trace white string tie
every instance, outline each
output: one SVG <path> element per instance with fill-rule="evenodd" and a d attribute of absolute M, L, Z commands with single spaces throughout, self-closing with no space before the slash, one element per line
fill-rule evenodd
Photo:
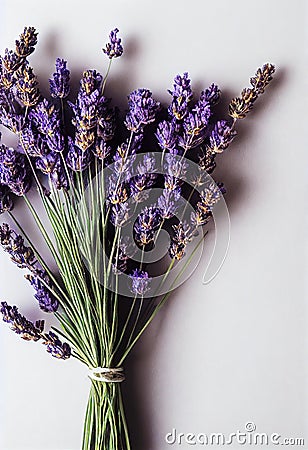
<path fill-rule="evenodd" d="M 93 380 L 94 380 L 107 383 L 119 383 L 125 380 L 125 376 L 124 373 L 123 368 L 107 368 L 97 367 L 95 368 L 89 368 L 89 372 L 88 376 Z"/>

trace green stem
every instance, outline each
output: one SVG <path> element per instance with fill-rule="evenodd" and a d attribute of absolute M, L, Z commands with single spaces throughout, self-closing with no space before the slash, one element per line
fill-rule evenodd
<path fill-rule="evenodd" d="M 92 380 L 84 426 L 84 432 L 82 450 L 131 450 L 126 420 L 124 410 L 120 385 L 116 383 L 105 383 Z"/>
<path fill-rule="evenodd" d="M 183 274 L 190 263 L 195 253 L 204 239 L 204 235 L 199 241 L 194 250 L 187 260 L 182 270 L 177 276 L 171 286 L 169 292 L 165 294 L 161 300 L 155 308 L 151 315 L 131 343 L 127 348 L 122 357 L 116 367 L 121 367 L 128 354 L 155 317 L 159 311 L 164 305 L 172 293 L 172 289 L 175 285 L 177 281 Z"/>

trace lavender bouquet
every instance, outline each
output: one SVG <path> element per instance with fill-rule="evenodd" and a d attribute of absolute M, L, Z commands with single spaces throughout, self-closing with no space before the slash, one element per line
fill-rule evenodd
<path fill-rule="evenodd" d="M 35 28 L 26 27 L 15 44 L 15 50 L 6 49 L 0 65 L 0 124 L 18 136 L 18 148 L 0 147 L 0 212 L 7 214 L 15 230 L 5 222 L 0 226 L 0 244 L 18 267 L 27 271 L 25 277 L 34 288 L 34 296 L 43 312 L 54 314 L 59 323 L 59 329 L 45 330 L 44 320 L 30 321 L 20 313 L 17 307 L 1 301 L 1 314 L 12 330 L 28 341 L 40 341 L 54 358 L 65 360 L 73 356 L 88 366 L 91 387 L 84 425 L 83 449 L 124 450 L 131 449 L 120 387 L 125 378 L 123 365 L 131 350 L 176 287 L 189 276 L 196 264 L 195 258 L 202 245 L 206 231 L 205 226 L 214 215 L 216 206 L 223 203 L 224 184 L 214 182 L 210 175 L 215 169 L 217 155 L 225 151 L 236 135 L 235 123 L 247 115 L 272 78 L 274 66 L 266 63 L 250 80 L 251 86 L 230 102 L 228 119 L 219 119 L 214 108 L 220 97 L 220 90 L 214 83 L 194 101 L 189 74 L 177 75 L 170 93 L 171 101 L 167 109 L 155 100 L 148 89 L 137 89 L 128 96 L 128 111 L 123 115 L 104 94 L 112 61 L 124 53 L 117 28 L 110 33 L 110 41 L 103 50 L 109 61 L 105 77 L 95 70 L 88 70 L 83 73 L 77 97 L 70 100 L 70 73 L 65 60 L 57 58 L 55 71 L 50 80 L 50 98 L 44 98 L 39 89 L 37 79 L 28 60 L 38 42 Z M 22 198 L 46 244 L 44 251 L 35 247 L 12 211 L 17 198 Z M 57 271 L 52 270 L 43 257 L 48 249 L 57 267 Z M 36 192 L 40 207 L 28 193 L 31 188 Z"/>

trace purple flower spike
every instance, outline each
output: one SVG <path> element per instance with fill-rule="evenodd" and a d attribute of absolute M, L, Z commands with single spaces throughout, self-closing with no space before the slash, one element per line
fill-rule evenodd
<path fill-rule="evenodd" d="M 135 238 L 136 242 L 141 246 L 146 246 L 154 243 L 156 232 L 160 225 L 162 220 L 159 209 L 153 206 L 149 207 L 145 207 L 137 219 L 134 226 Z"/>
<path fill-rule="evenodd" d="M 129 111 L 126 117 L 125 124 L 128 130 L 135 132 L 139 132 L 142 128 L 155 120 L 156 114 L 160 108 L 160 103 L 154 100 L 151 92 L 147 89 L 139 89 L 134 91 L 129 95 L 128 99 Z"/>
<path fill-rule="evenodd" d="M 5 223 L 0 226 L 0 243 L 4 250 L 9 253 L 11 259 L 18 267 L 23 269 L 26 268 L 31 271 L 35 270 L 36 259 L 32 248 L 24 245 L 24 240 L 22 236 L 18 234 L 14 231 Z"/>
<path fill-rule="evenodd" d="M 97 133 L 99 137 L 106 141 L 113 139 L 116 129 L 116 114 L 115 110 L 110 108 L 111 109 L 106 109 L 105 114 L 100 118 L 98 122 Z"/>
<path fill-rule="evenodd" d="M 228 125 L 227 121 L 222 120 L 217 122 L 209 138 L 210 142 L 210 148 L 213 153 L 222 153 L 229 145 L 233 140 L 237 134 L 235 130 L 229 125 Z"/>
<path fill-rule="evenodd" d="M 177 75 L 174 80 L 174 87 L 173 91 L 167 90 L 172 96 L 172 103 L 169 108 L 170 115 L 174 117 L 178 120 L 182 120 L 186 115 L 188 111 L 188 104 L 192 99 L 193 95 L 191 87 L 191 82 L 188 77 L 188 73 L 186 71 L 183 76 Z"/>
<path fill-rule="evenodd" d="M 55 98 L 61 98 L 61 99 L 65 98 L 69 95 L 70 89 L 69 80 L 70 82 L 70 72 L 67 68 L 67 62 L 63 59 L 57 58 L 56 63 L 56 71 L 53 76 L 50 80 L 49 79 L 51 96 Z"/>
<path fill-rule="evenodd" d="M 92 151 L 95 156 L 99 159 L 104 160 L 110 155 L 112 148 L 109 146 L 107 144 L 103 139 L 97 139 L 97 142 L 94 149 Z"/>
<path fill-rule="evenodd" d="M 45 312 L 49 313 L 56 312 L 59 306 L 58 300 L 53 296 L 48 288 L 44 285 L 40 279 L 31 275 L 26 275 L 26 277 L 30 282 L 31 286 L 35 289 L 36 292 L 34 296 L 38 302 L 41 309 Z M 41 271 L 41 278 L 43 278 L 47 285 L 51 284 L 48 276 L 45 271 Z"/>
<path fill-rule="evenodd" d="M 212 214 L 212 211 L 216 203 L 221 199 L 222 195 L 225 191 L 224 187 L 222 183 L 218 183 L 217 185 L 212 181 L 200 194 L 200 200 L 197 204 L 196 209 L 191 214 L 191 224 L 197 232 L 197 228 L 206 224 L 209 220 Z"/>
<path fill-rule="evenodd" d="M 23 339 L 29 341 L 38 341 L 43 338 L 43 344 L 47 346 L 47 352 L 59 359 L 68 359 L 71 355 L 71 349 L 69 345 L 61 342 L 56 334 L 52 332 L 44 333 L 44 321 L 40 320 L 36 321 L 35 324 L 19 313 L 17 306 L 11 306 L 4 302 L 0 302 L 0 312 L 3 317 L 3 321 L 11 325 L 11 329 Z"/>
<path fill-rule="evenodd" d="M 22 61 L 22 59 L 13 51 L 6 48 L 5 53 L 3 57 L 1 57 L 1 65 L 4 70 L 2 75 L 7 74 L 11 74 L 17 70 L 17 69 L 20 65 Z"/>
<path fill-rule="evenodd" d="M 219 87 L 213 83 L 209 88 L 201 92 L 199 101 L 198 102 L 199 106 L 209 104 L 213 106 L 219 102 L 220 96 L 221 93 Z"/>
<path fill-rule="evenodd" d="M 35 50 L 35 46 L 37 43 L 37 33 L 34 27 L 25 27 L 22 34 L 20 36 L 19 40 L 15 40 L 16 48 L 16 53 L 19 57 L 24 58 L 25 58 L 31 54 Z"/>
<path fill-rule="evenodd" d="M 57 190 L 61 190 L 62 189 L 67 190 L 69 186 L 69 181 L 67 177 L 66 172 L 63 166 L 62 161 L 59 160 L 57 164 L 54 166 L 52 171 L 49 175 L 51 181 Z"/>
<path fill-rule="evenodd" d="M 187 244 L 191 241 L 192 237 L 192 233 L 189 225 L 185 222 L 180 222 L 179 224 L 172 227 L 174 233 L 172 237 L 170 246 L 169 250 L 169 254 L 172 259 L 181 260 L 185 255 L 185 251 Z"/>
<path fill-rule="evenodd" d="M 0 214 L 4 213 L 5 212 L 10 211 L 12 210 L 14 205 L 13 202 L 12 197 L 8 188 L 6 187 L 8 186 L 1 186 L 0 184 Z"/>
<path fill-rule="evenodd" d="M 64 148 L 64 137 L 61 131 L 61 123 L 59 115 L 59 111 L 54 108 L 56 107 L 45 99 L 32 109 L 29 115 L 30 118 L 37 129 L 43 136 L 44 140 L 48 149 L 57 152 L 62 152 Z"/>
<path fill-rule="evenodd" d="M 91 157 L 92 153 L 89 150 L 83 151 L 77 146 L 73 144 L 75 143 L 73 141 L 69 136 L 69 150 L 66 159 L 67 164 L 72 170 L 76 172 L 85 170 L 90 165 L 91 161 Z"/>
<path fill-rule="evenodd" d="M 183 136 L 180 136 L 179 141 L 179 145 L 186 150 L 194 148 L 198 146 L 205 140 L 208 122 L 211 114 L 210 105 L 208 104 L 201 108 L 197 104 L 192 113 L 187 114 L 184 120 L 183 126 L 184 130 Z"/>
<path fill-rule="evenodd" d="M 9 148 L 2 144 L 0 147 L 0 183 L 8 186 L 13 193 L 18 196 L 23 196 L 30 189 L 32 180 L 31 171 L 30 167 L 25 155 L 18 152 L 12 148 Z"/>
<path fill-rule="evenodd" d="M 106 111 L 107 100 L 101 95 L 101 91 L 102 76 L 94 70 L 88 70 L 83 73 L 80 83 L 80 87 L 77 98 L 75 103 L 68 102 L 73 112 L 72 124 L 73 124 L 76 130 L 75 135 L 75 145 L 79 147 L 82 151 L 93 150 L 96 138 L 96 130 L 98 123 L 98 118 L 102 116 Z"/>
<path fill-rule="evenodd" d="M 160 210 L 161 217 L 164 219 L 169 219 L 174 216 L 179 206 L 180 194 L 180 188 L 178 188 L 174 190 L 164 189 L 163 194 L 158 198 L 157 203 L 158 206 Z"/>
<path fill-rule="evenodd" d="M 0 227 L 0 244 L 4 249 L 10 255 L 12 262 L 22 269 L 28 269 L 32 274 L 25 276 L 36 290 L 35 298 L 37 299 L 42 310 L 46 312 L 55 312 L 58 308 L 58 302 L 47 287 L 48 286 L 52 289 L 52 284 L 50 279 L 45 270 L 43 270 L 39 264 L 31 247 L 25 245 L 23 237 L 14 231 L 6 224 L 2 224 Z M 43 279 L 47 286 L 41 281 Z"/>
<path fill-rule="evenodd" d="M 122 227 L 126 224 L 128 219 L 129 219 L 130 208 L 127 202 L 123 202 L 125 203 L 121 203 L 113 204 L 111 210 L 111 220 L 112 224 L 116 227 Z"/>
<path fill-rule="evenodd" d="M 158 125 L 157 131 L 155 135 L 157 139 L 159 145 L 163 150 L 167 150 L 172 153 L 176 145 L 177 141 L 176 128 L 174 122 L 161 121 Z"/>
<path fill-rule="evenodd" d="M 116 28 L 110 32 L 109 36 L 110 42 L 106 44 L 106 48 L 102 51 L 111 59 L 119 57 L 123 54 L 123 48 L 121 44 L 121 39 L 117 37 L 117 33 L 120 31 Z"/>
<path fill-rule="evenodd" d="M 60 160 L 60 158 L 58 154 L 54 152 L 48 152 L 36 160 L 36 168 L 43 172 L 44 174 L 48 175 L 53 172 L 53 171 Z"/>
<path fill-rule="evenodd" d="M 62 343 L 61 341 L 55 333 L 51 332 L 50 332 L 44 336 L 46 340 L 42 343 L 47 346 L 47 352 L 49 353 L 54 357 L 58 359 L 64 359 L 62 360 L 68 359 L 71 355 L 71 350 L 70 346 L 66 343 Z"/>
<path fill-rule="evenodd" d="M 23 339 L 29 341 L 37 341 L 42 338 L 42 334 L 44 327 L 44 321 L 37 321 L 35 324 L 28 320 L 18 312 L 18 308 L 15 306 L 10 306 L 5 302 L 1 302 L 0 312 L 3 317 L 3 321 L 11 325 L 11 329 Z"/>
<path fill-rule="evenodd" d="M 30 107 L 34 106 L 39 102 L 41 95 L 38 88 L 38 82 L 36 77 L 33 72 L 33 70 L 27 62 L 20 67 L 18 71 L 18 79 L 16 84 L 17 92 L 16 90 L 18 100 L 26 107 Z"/>
<path fill-rule="evenodd" d="M 138 165 L 137 170 L 139 174 L 130 180 L 130 190 L 136 202 L 141 202 L 148 198 L 148 192 L 145 191 L 150 188 L 155 182 L 157 178 L 157 174 L 155 174 L 155 159 L 148 154 L 144 155 L 142 161 Z"/>
<path fill-rule="evenodd" d="M 139 270 L 140 269 L 135 269 L 130 277 L 132 281 L 131 290 L 131 292 L 137 296 L 139 296 L 143 297 L 146 292 L 150 289 L 149 286 L 151 279 L 148 274 L 147 272 Z"/>

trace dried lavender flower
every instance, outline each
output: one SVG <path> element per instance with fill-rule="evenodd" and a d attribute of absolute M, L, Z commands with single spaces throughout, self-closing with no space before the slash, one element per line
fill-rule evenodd
<path fill-rule="evenodd" d="M 42 334 L 44 327 L 44 321 L 38 321 L 37 320 L 35 324 L 28 320 L 22 315 L 18 311 L 18 307 L 8 305 L 7 302 L 1 302 L 0 312 L 3 317 L 3 321 L 11 325 L 11 329 L 16 333 L 20 335 L 22 339 L 29 341 L 37 341 L 42 338 Z"/>
<path fill-rule="evenodd" d="M 134 234 L 135 240 L 139 246 L 146 246 L 154 243 L 156 233 L 161 223 L 162 219 L 160 214 L 160 210 L 154 206 L 149 207 L 145 207 L 141 213 L 138 216 L 134 226 Z"/>
<path fill-rule="evenodd" d="M 15 40 L 16 48 L 16 53 L 19 57 L 24 58 L 25 58 L 31 54 L 35 50 L 35 46 L 37 43 L 37 33 L 34 27 L 25 27 L 22 34 L 20 35 L 19 40 Z"/>
<path fill-rule="evenodd" d="M 217 155 L 216 153 L 212 153 L 211 149 L 208 147 L 201 147 L 198 154 L 198 164 L 200 168 L 200 169 L 205 171 L 209 174 L 213 172 L 216 168 L 216 164 L 215 159 Z"/>
<path fill-rule="evenodd" d="M 191 81 L 188 77 L 188 73 L 186 72 L 182 75 L 178 75 L 174 78 L 174 82 L 173 91 L 169 90 L 168 91 L 172 96 L 172 102 L 168 110 L 171 116 L 175 117 L 177 120 L 181 120 L 185 117 L 188 112 L 188 106 L 193 97 L 191 86 Z"/>
<path fill-rule="evenodd" d="M 69 182 L 67 174 L 61 159 L 59 159 L 57 163 L 54 165 L 53 170 L 49 173 L 50 180 L 54 186 L 57 190 L 62 190 L 60 189 L 68 190 L 69 186 Z"/>
<path fill-rule="evenodd" d="M 129 111 L 126 117 L 125 124 L 128 130 L 138 133 L 145 126 L 149 124 L 155 120 L 156 115 L 160 108 L 160 103 L 154 100 L 152 96 L 152 92 L 147 89 L 138 89 L 129 94 L 128 101 Z"/>
<path fill-rule="evenodd" d="M 52 173 L 59 161 L 59 156 L 57 153 L 48 151 L 44 154 L 40 156 L 42 157 L 36 159 L 35 163 L 35 167 L 40 170 L 43 174 L 49 175 Z"/>
<path fill-rule="evenodd" d="M 13 201 L 12 196 L 7 186 L 3 185 L 0 185 L 0 214 L 1 214 L 5 212 L 10 211 L 12 210 L 14 205 Z"/>
<path fill-rule="evenodd" d="M 2 74 L 3 76 L 9 74 L 10 74 L 10 85 L 5 87 L 11 87 L 9 86 L 13 83 L 13 79 L 12 77 L 13 73 L 17 70 L 24 60 L 18 56 L 15 52 L 6 48 L 5 52 L 3 57 L 1 57 L 1 62 Z M 9 79 L 8 77 L 7 80 Z"/>
<path fill-rule="evenodd" d="M 67 63 L 64 59 L 56 58 L 56 71 L 53 75 L 53 77 L 49 80 L 50 88 L 51 97 L 64 99 L 69 95 L 70 89 L 70 72 L 67 68 Z"/>
<path fill-rule="evenodd" d="M 227 121 L 221 120 L 216 123 L 210 135 L 209 140 L 209 148 L 212 153 L 222 153 L 230 144 L 233 140 L 237 134 L 232 125 L 229 125 Z"/>
<path fill-rule="evenodd" d="M 148 193 L 145 191 L 148 189 L 154 184 L 157 178 L 157 174 L 154 173 L 156 169 L 155 158 L 154 158 L 147 154 L 145 154 L 142 159 L 138 164 L 137 169 L 138 175 L 134 177 L 130 180 L 130 191 L 133 196 L 134 200 L 138 203 L 144 201 L 148 197 Z"/>
<path fill-rule="evenodd" d="M 74 144 L 73 140 L 69 137 L 68 140 L 68 146 L 69 148 L 66 160 L 67 165 L 75 172 L 77 172 L 85 170 L 90 165 L 91 161 L 92 153 L 88 150 L 82 151 L 78 146 Z"/>
<path fill-rule="evenodd" d="M 88 70 L 83 73 L 80 83 L 80 87 L 75 104 L 68 102 L 68 103 L 72 109 L 74 116 L 71 123 L 76 127 L 75 138 L 75 144 L 82 151 L 90 150 L 95 145 L 97 122 L 98 124 L 98 119 L 106 108 L 106 99 L 101 94 L 100 89 L 102 81 L 102 77 L 96 70 Z"/>
<path fill-rule="evenodd" d="M 130 208 L 128 203 L 127 202 L 124 202 L 120 203 L 112 204 L 111 211 L 111 223 L 116 227 L 123 227 L 127 222 L 129 218 Z"/>
<path fill-rule="evenodd" d="M 23 269 L 26 268 L 33 272 L 35 266 L 36 260 L 34 253 L 31 247 L 25 246 L 23 237 L 10 228 L 8 224 L 4 223 L 0 227 L 0 243 L 6 252 L 10 254 L 11 259 L 18 267 Z"/>
<path fill-rule="evenodd" d="M 184 158 L 180 158 L 172 154 L 168 154 L 165 156 L 164 167 L 164 181 L 165 179 L 164 185 L 165 189 L 173 191 L 178 190 L 183 183 L 187 170 L 188 165 Z"/>
<path fill-rule="evenodd" d="M 40 278 L 36 277 L 32 275 L 26 275 L 25 278 L 28 279 L 31 285 L 35 290 L 36 292 L 34 296 L 38 302 L 40 307 L 44 312 L 48 313 L 52 313 L 57 311 L 59 306 L 59 302 L 55 297 L 41 280 L 42 278 L 47 285 L 47 286 L 51 286 L 51 282 L 50 279 L 45 271 L 40 271 Z"/>
<path fill-rule="evenodd" d="M 230 116 L 236 119 L 240 119 L 245 118 L 248 113 L 252 110 L 254 103 L 258 97 L 257 93 L 254 89 L 246 88 L 242 90 L 240 97 L 233 98 L 229 106 L 229 110 Z"/>
<path fill-rule="evenodd" d="M 149 286 L 151 279 L 148 273 L 139 269 L 135 269 L 131 275 L 130 274 L 131 282 L 131 292 L 136 295 L 134 296 L 139 296 L 143 297 L 145 293 L 149 290 Z"/>
<path fill-rule="evenodd" d="M 273 78 L 272 75 L 274 74 L 275 70 L 275 66 L 271 64 L 267 63 L 268 64 L 263 65 L 263 67 L 258 69 L 255 75 L 255 76 L 250 79 L 250 82 L 255 91 L 259 94 L 265 93 L 264 92 L 266 87 L 270 82 Z"/>
<path fill-rule="evenodd" d="M 164 219 L 169 219 L 173 217 L 176 213 L 176 212 L 180 205 L 180 196 L 181 190 L 178 186 L 178 188 L 172 190 L 168 189 L 164 189 L 162 195 L 158 198 L 157 203 L 158 209 L 159 207 L 161 217 Z"/>
<path fill-rule="evenodd" d="M 225 191 L 222 183 L 215 184 L 214 182 L 210 182 L 206 188 L 200 193 L 200 200 L 197 204 L 195 211 L 191 213 L 191 223 L 194 230 L 196 231 L 198 227 L 206 224 L 209 220 L 211 216 L 214 205 L 221 199 L 222 195 Z"/>
<path fill-rule="evenodd" d="M 221 92 L 219 88 L 216 84 L 212 83 L 210 87 L 205 90 L 202 91 L 198 102 L 199 106 L 203 105 L 210 104 L 210 106 L 213 106 L 218 103 L 218 102 L 220 98 Z"/>
<path fill-rule="evenodd" d="M 36 105 L 39 101 L 40 97 L 40 93 L 38 87 L 38 82 L 36 77 L 33 72 L 33 70 L 27 62 L 18 70 L 16 86 L 17 91 L 16 93 L 17 97 L 20 101 L 25 107 L 31 107 Z"/>
<path fill-rule="evenodd" d="M 92 149 L 93 154 L 99 159 L 104 160 L 109 156 L 112 150 L 111 146 L 107 145 L 106 141 L 102 139 L 98 138 L 94 149 Z"/>
<path fill-rule="evenodd" d="M 105 141 L 109 141 L 114 138 L 115 133 L 116 129 L 116 110 L 111 108 L 104 108 L 101 113 L 104 115 L 98 119 L 97 126 L 97 135 L 102 139 Z M 106 99 L 106 103 L 107 105 L 107 101 Z"/>
<path fill-rule="evenodd" d="M 128 188 L 123 180 L 122 182 L 120 177 L 119 179 L 118 177 L 113 175 L 109 178 L 108 182 L 107 193 L 107 200 L 113 205 L 126 202 L 128 198 Z"/>
<path fill-rule="evenodd" d="M 177 260 L 181 260 L 185 255 L 185 250 L 187 245 L 192 239 L 193 235 L 190 227 L 187 222 L 183 221 L 176 225 L 173 225 L 173 233 L 169 249 L 169 254 L 171 258 Z"/>
<path fill-rule="evenodd" d="M 202 109 L 196 106 L 192 112 L 187 114 L 183 122 L 183 135 L 180 136 L 178 140 L 179 145 L 186 151 L 190 149 L 194 148 L 198 146 L 205 140 L 206 136 L 207 128 L 211 112 L 210 104 L 206 104 Z"/>
<path fill-rule="evenodd" d="M 35 107 L 30 110 L 29 117 L 32 125 L 34 124 L 37 130 L 41 133 L 41 137 L 46 144 L 47 149 L 53 152 L 62 152 L 64 149 L 64 138 L 63 133 L 61 129 L 61 122 L 59 112 L 52 103 L 45 99 L 44 99 L 35 106 Z"/>
<path fill-rule="evenodd" d="M 45 270 L 43 270 L 39 264 L 31 247 L 25 245 L 23 237 L 10 228 L 9 225 L 4 223 L 0 227 L 0 243 L 3 248 L 10 256 L 12 262 L 22 269 L 28 269 L 32 274 L 25 276 L 30 282 L 36 291 L 35 297 L 38 301 L 41 309 L 46 312 L 53 312 L 57 311 L 59 304 L 57 300 L 48 288 L 52 288 L 52 284 L 50 279 Z"/>
<path fill-rule="evenodd" d="M 110 32 L 109 36 L 110 42 L 106 44 L 106 48 L 102 51 L 111 59 L 119 57 L 123 54 L 123 48 L 121 44 L 121 39 L 117 37 L 117 33 L 119 32 L 118 28 L 116 28 Z"/>
<path fill-rule="evenodd" d="M 18 152 L 12 148 L 6 147 L 3 143 L 0 147 L 0 183 L 8 186 L 13 193 L 18 196 L 23 196 L 30 189 L 32 182 L 32 175 L 30 167 L 25 155 Z"/>
<path fill-rule="evenodd" d="M 253 88 L 247 88 L 243 89 L 240 97 L 233 98 L 229 106 L 229 115 L 235 119 L 240 119 L 244 118 L 253 107 L 254 102 L 255 102 L 259 95 L 263 93 L 266 87 L 272 79 L 272 76 L 275 71 L 275 66 L 271 64 L 265 64 L 263 67 L 258 69 L 255 76 L 250 79 L 251 84 Z"/>
<path fill-rule="evenodd" d="M 127 270 L 127 266 L 128 260 L 134 256 L 137 251 L 136 247 L 133 242 L 132 238 L 128 236 L 122 236 L 116 254 L 113 259 L 113 273 L 118 275 L 122 274 Z M 119 205 L 124 207 L 124 204 Z"/>
<path fill-rule="evenodd" d="M 159 145 L 163 150 L 167 150 L 171 153 L 173 153 L 174 148 L 176 147 L 177 141 L 176 126 L 174 122 L 172 120 L 171 122 L 167 121 L 163 121 L 158 124 L 157 131 L 155 134 L 156 137 Z"/>
<path fill-rule="evenodd" d="M 47 352 L 51 354 L 54 357 L 58 359 L 62 359 L 64 360 L 68 359 L 71 355 L 71 350 L 70 346 L 66 343 L 62 343 L 61 341 L 55 333 L 51 332 L 48 332 L 50 333 L 44 335 L 44 340 L 43 344 L 47 346 Z"/>

